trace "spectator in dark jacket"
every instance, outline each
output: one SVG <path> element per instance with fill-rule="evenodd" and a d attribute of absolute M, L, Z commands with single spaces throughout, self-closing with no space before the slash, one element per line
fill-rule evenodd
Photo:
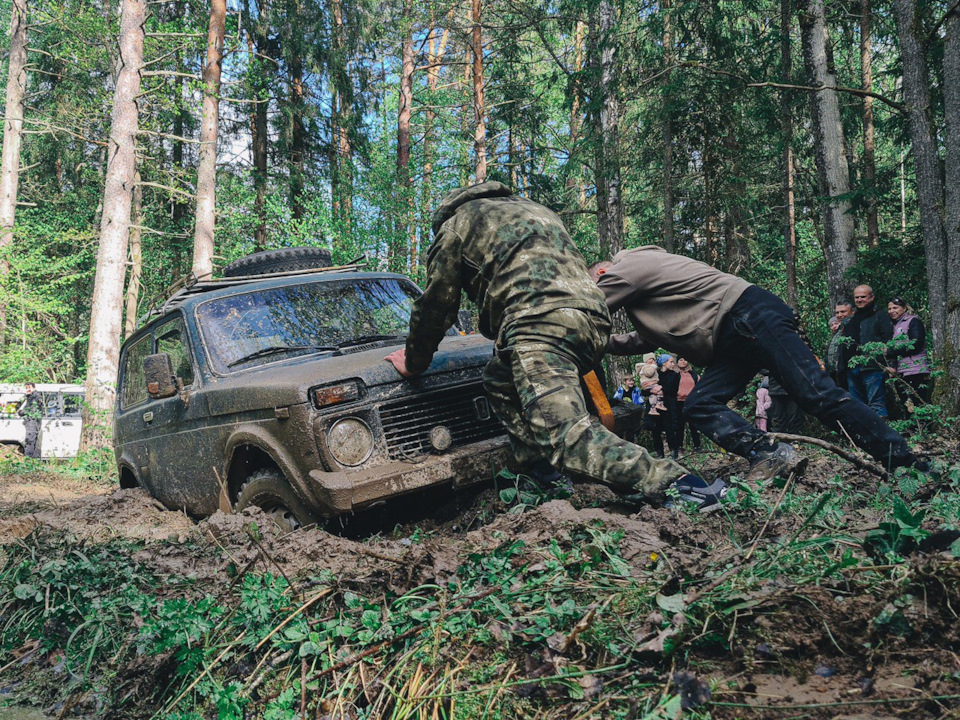
<path fill-rule="evenodd" d="M 893 339 L 904 338 L 904 343 L 900 346 L 896 345 L 886 353 L 886 357 L 890 364 L 888 371 L 902 379 L 909 389 L 907 394 L 913 402 L 929 403 L 931 398 L 930 369 L 926 349 L 926 331 L 922 320 L 913 313 L 907 302 L 900 297 L 894 297 L 889 301 L 887 311 L 893 324 Z M 900 392 L 898 387 L 898 395 L 905 394 Z"/>
<path fill-rule="evenodd" d="M 25 432 L 24 455 L 30 458 L 40 458 L 40 453 L 38 445 L 38 439 L 41 419 L 43 415 L 43 402 L 41 396 L 36 390 L 34 383 L 25 383 L 26 394 L 17 411 L 18 415 L 24 419 Z"/>
<path fill-rule="evenodd" d="M 839 387 L 847 390 L 848 384 L 844 350 L 845 336 L 843 329 L 849 319 L 854 313 L 854 306 L 849 300 L 840 300 L 835 307 L 835 314 L 829 323 L 832 334 L 826 353 L 826 369 L 830 376 Z"/>
<path fill-rule="evenodd" d="M 857 310 L 847 323 L 843 331 L 846 336 L 852 339 L 843 351 L 844 364 L 847 368 L 848 388 L 851 396 L 869 406 L 882 418 L 888 417 L 884 393 L 884 369 L 887 364 L 882 358 L 870 357 L 865 363 L 861 362 L 851 365 L 850 361 L 854 356 L 863 354 L 864 346 L 870 343 L 888 343 L 893 337 L 893 327 L 889 317 L 876 306 L 873 289 L 868 285 L 861 285 L 854 289 L 854 300 Z"/>

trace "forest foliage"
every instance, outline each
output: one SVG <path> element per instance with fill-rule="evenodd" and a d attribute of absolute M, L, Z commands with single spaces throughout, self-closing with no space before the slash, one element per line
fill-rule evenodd
<path fill-rule="evenodd" d="M 496 179 L 559 211 L 588 261 L 617 248 L 656 243 L 741 275 L 795 302 L 815 342 L 825 342 L 831 303 L 824 207 L 842 200 L 853 217 L 856 263 L 844 270 L 850 284 L 869 282 L 882 302 L 892 294 L 904 296 L 928 319 L 928 278 L 903 69 L 895 4 L 913 6 L 928 67 L 934 137 L 943 145 L 950 120 L 945 54 L 955 3 L 942 0 L 860 0 L 828 3 L 757 0 L 621 2 L 598 0 L 373 3 L 368 0 L 230 0 L 227 5 L 218 141 L 215 265 L 261 249 L 301 245 L 328 246 L 338 262 L 366 255 L 371 266 L 421 277 L 431 213 L 445 192 L 478 179 Z M 13 243 L 3 249 L 1 301 L 7 315 L 0 374 L 6 380 L 68 381 L 84 377 L 113 90 L 118 70 L 119 4 L 108 0 L 28 0 L 29 43 L 19 192 Z M 136 313 L 142 314 L 191 269 L 204 60 L 210 4 L 186 0 L 149 3 L 140 95 L 137 152 L 141 191 L 142 283 Z M 849 167 L 850 189 L 842 198 L 825 197 L 818 175 L 812 102 L 829 91 L 839 102 L 844 145 L 827 151 L 841 154 Z M 800 39 L 803 22 L 825 5 L 827 61 L 840 92 L 813 88 Z M 865 97 L 871 97 L 875 168 L 865 159 Z M 795 222 L 788 221 L 784 159 L 791 150 Z M 793 266 L 784 247 L 789 225 L 796 236 L 796 290 L 788 286 Z M 609 228 L 615 203 L 622 214 L 622 237 Z M 12 1 L 0 2 L 0 24 L 9 27 Z"/>

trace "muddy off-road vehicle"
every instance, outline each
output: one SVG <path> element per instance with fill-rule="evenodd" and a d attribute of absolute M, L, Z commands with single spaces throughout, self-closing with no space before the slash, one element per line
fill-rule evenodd
<path fill-rule="evenodd" d="M 201 517 L 222 510 L 259 506 L 287 529 L 349 513 L 405 493 L 443 484 L 463 485 L 484 481 L 510 461 L 503 427 L 494 416 L 482 389 L 481 372 L 491 353 L 491 343 L 478 335 L 463 336 L 453 328 L 443 341 L 430 369 L 421 377 L 404 381 L 383 357 L 405 342 L 411 306 L 421 290 L 403 275 L 363 271 L 357 266 L 330 267 L 327 252 L 305 247 L 250 255 L 224 268 L 224 279 L 196 283 L 173 294 L 122 346 L 114 434 L 121 486 L 145 488 L 165 505 Z"/>

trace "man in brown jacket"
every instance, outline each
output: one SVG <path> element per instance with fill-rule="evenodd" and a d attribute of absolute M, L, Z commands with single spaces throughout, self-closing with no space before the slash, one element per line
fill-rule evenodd
<path fill-rule="evenodd" d="M 686 401 L 684 412 L 690 423 L 722 447 L 749 460 L 754 477 L 803 472 L 806 461 L 787 444 L 775 442 L 725 404 L 740 393 L 761 368 L 766 367 L 804 410 L 834 429 L 842 427 L 855 443 L 889 468 L 904 466 L 926 467 L 914 457 L 904 439 L 869 408 L 838 387 L 821 368 L 819 361 L 800 336 L 793 311 L 779 297 L 742 279 L 687 257 L 667 253 L 657 246 L 646 246 L 618 253 L 613 260 L 594 264 L 589 271 L 603 292 L 611 314 L 624 307 L 636 331 L 610 337 L 610 352 L 619 355 L 635 355 L 664 348 L 707 368 Z"/>

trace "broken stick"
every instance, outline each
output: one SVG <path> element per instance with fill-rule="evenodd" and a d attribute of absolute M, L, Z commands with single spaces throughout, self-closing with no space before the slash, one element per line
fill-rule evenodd
<path fill-rule="evenodd" d="M 817 446 L 830 451 L 858 467 L 880 477 L 885 480 L 889 477 L 888 473 L 880 466 L 875 463 L 862 459 L 853 453 L 833 444 L 818 438 L 800 435 L 781 433 L 768 433 L 768 436 L 778 441 L 801 443 Z"/>

